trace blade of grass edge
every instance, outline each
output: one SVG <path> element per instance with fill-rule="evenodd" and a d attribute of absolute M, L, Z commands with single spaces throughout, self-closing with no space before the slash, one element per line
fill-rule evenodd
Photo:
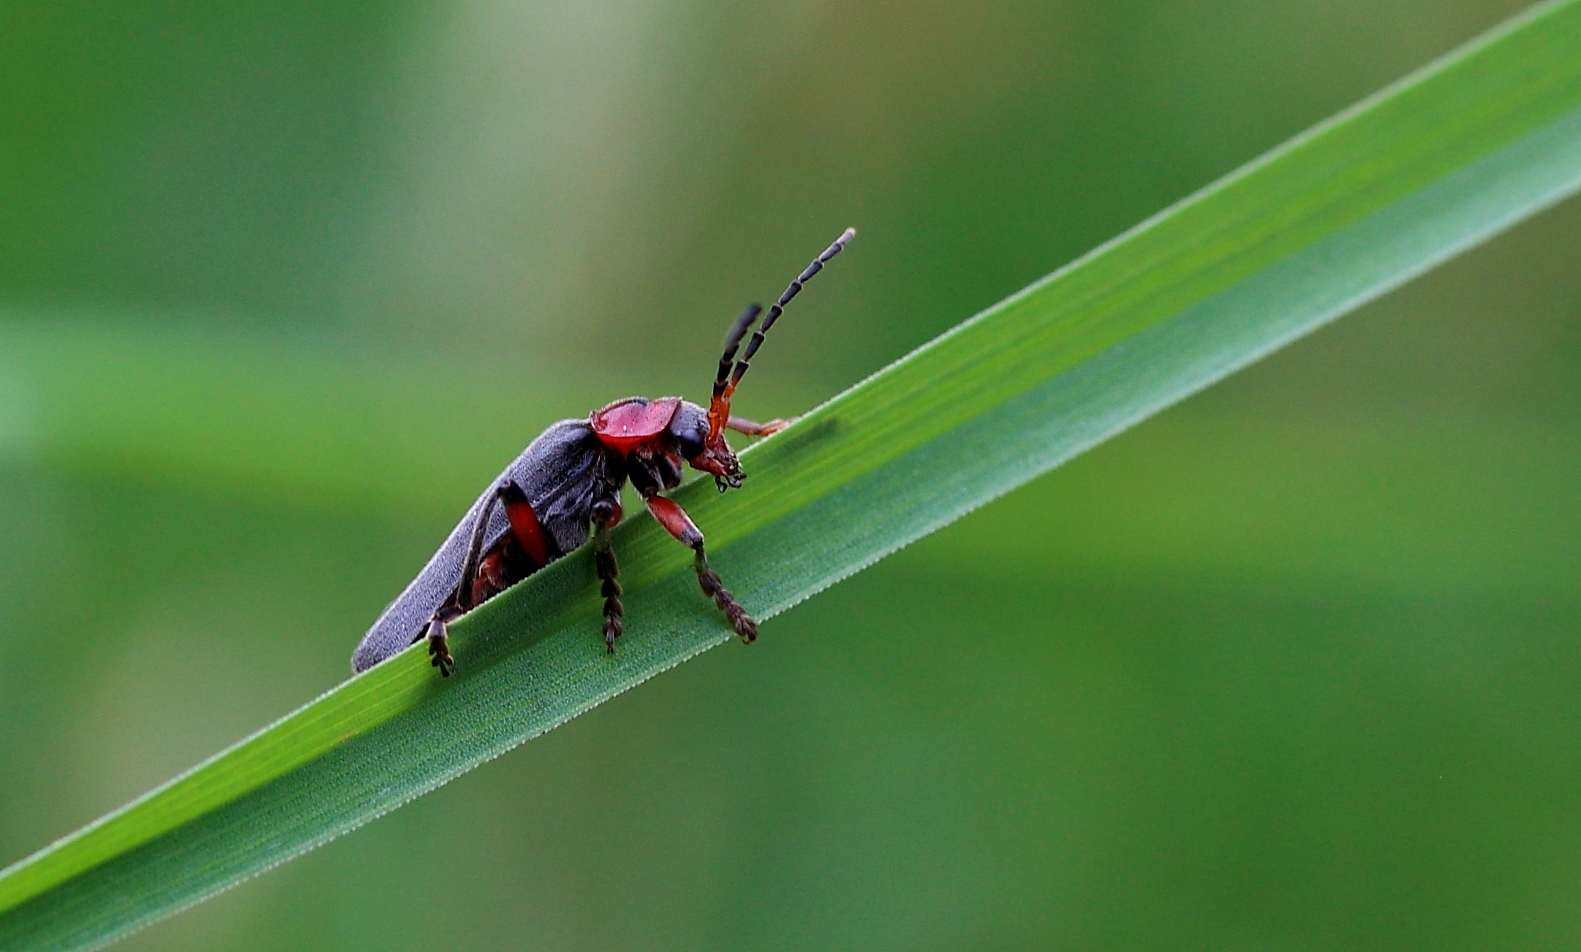
<path fill-rule="evenodd" d="M 717 498 L 697 483 L 679 495 L 708 530 L 717 563 L 749 609 L 769 617 L 1156 411 L 1574 191 L 1581 182 L 1581 6 L 1567 2 L 1542 6 L 1210 187 L 871 378 L 749 454 L 750 490 Z M 594 649 L 596 600 L 586 553 L 574 555 L 473 614 L 456 632 L 465 677 L 440 685 L 412 654 L 352 681 L 140 800 L 0 873 L 0 947 L 93 948 L 349 830 L 726 638 L 694 590 L 685 556 L 647 520 L 633 520 L 616 539 L 629 573 L 629 612 L 644 621 L 612 663 Z"/>

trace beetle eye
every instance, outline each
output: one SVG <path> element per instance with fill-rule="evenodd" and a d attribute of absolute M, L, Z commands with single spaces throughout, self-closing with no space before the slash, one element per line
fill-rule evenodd
<path fill-rule="evenodd" d="M 683 458 L 689 461 L 702 453 L 704 449 L 707 432 L 706 428 L 680 427 L 674 431 L 680 453 Z"/>
<path fill-rule="evenodd" d="M 672 417 L 667 430 L 675 442 L 677 450 L 683 459 L 689 462 L 704 453 L 709 433 L 707 411 L 699 405 L 683 402 Z"/>

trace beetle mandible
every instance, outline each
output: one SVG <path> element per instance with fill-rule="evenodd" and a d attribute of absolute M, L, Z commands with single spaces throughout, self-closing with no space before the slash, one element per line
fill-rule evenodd
<path fill-rule="evenodd" d="M 728 429 L 759 437 L 779 431 L 790 421 L 776 419 L 762 424 L 730 415 L 731 398 L 768 331 L 803 286 L 856 235 L 849 227 L 789 285 L 767 312 L 737 362 L 736 352 L 763 309 L 755 303 L 744 310 L 727 333 L 708 408 L 672 396 L 652 400 L 634 397 L 616 401 L 582 419 L 556 422 L 530 443 L 468 511 L 427 565 L 369 629 L 352 656 L 353 672 L 361 672 L 426 637 L 431 663 L 447 678 L 455 665 L 448 648 L 448 625 L 473 608 L 592 539 L 597 576 L 601 582 L 605 647 L 611 655 L 623 631 L 621 589 L 609 530 L 622 519 L 621 490 L 628 479 L 658 522 L 679 541 L 695 551 L 694 564 L 701 590 L 720 609 L 744 643 L 755 641 L 757 626 L 708 564 L 702 533 L 680 505 L 660 494 L 681 484 L 683 462 L 713 476 L 719 491 L 740 487 L 745 475 L 723 432 Z"/>

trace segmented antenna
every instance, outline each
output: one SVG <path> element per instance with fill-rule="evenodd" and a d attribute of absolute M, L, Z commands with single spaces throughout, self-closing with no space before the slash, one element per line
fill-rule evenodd
<path fill-rule="evenodd" d="M 746 344 L 746 352 L 731 370 L 730 362 L 735 360 L 735 351 L 763 308 L 753 304 L 736 318 L 724 340 L 724 356 L 719 358 L 719 372 L 713 381 L 713 399 L 708 405 L 708 441 L 718 441 L 730 416 L 730 398 L 753 361 L 753 356 L 764 343 L 764 336 L 786 310 L 786 306 L 819 271 L 823 270 L 829 259 L 845 250 L 847 242 L 857 236 L 857 228 L 847 228 L 823 253 L 815 258 L 768 309 L 768 314 Z"/>
<path fill-rule="evenodd" d="M 763 309 L 759 303 L 752 303 L 740 314 L 724 338 L 722 355 L 713 387 L 713 396 L 717 398 L 722 396 L 727 384 L 734 360 L 742 340 Z"/>
<path fill-rule="evenodd" d="M 749 368 L 750 361 L 764 341 L 766 333 L 783 313 L 785 307 L 802 289 L 807 281 L 820 272 L 826 263 L 843 250 L 845 246 L 856 234 L 855 228 L 848 228 L 826 249 L 791 283 L 769 310 L 761 325 L 753 334 L 740 361 L 735 364 L 728 383 L 721 390 L 717 383 L 715 392 L 728 401 L 739 382 Z M 727 338 L 727 349 L 733 357 L 734 348 Z M 747 327 L 738 320 L 738 326 L 743 334 Z"/>

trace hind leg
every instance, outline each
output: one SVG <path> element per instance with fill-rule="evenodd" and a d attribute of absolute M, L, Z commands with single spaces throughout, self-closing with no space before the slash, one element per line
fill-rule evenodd
<path fill-rule="evenodd" d="M 427 639 L 431 666 L 437 667 L 443 677 L 450 677 L 454 667 L 454 660 L 448 648 L 448 625 L 475 606 L 475 585 L 482 556 L 482 549 L 490 520 L 497 504 L 504 498 L 509 506 L 521 492 L 513 483 L 503 482 L 488 496 L 473 525 L 464 559 L 457 588 L 435 613 L 421 636 Z"/>
<path fill-rule="evenodd" d="M 437 611 L 426 627 L 424 635 L 427 641 L 431 666 L 438 668 L 442 676 L 448 678 L 454 669 L 454 660 L 448 648 L 448 624 L 464 614 L 452 601 Z"/>

